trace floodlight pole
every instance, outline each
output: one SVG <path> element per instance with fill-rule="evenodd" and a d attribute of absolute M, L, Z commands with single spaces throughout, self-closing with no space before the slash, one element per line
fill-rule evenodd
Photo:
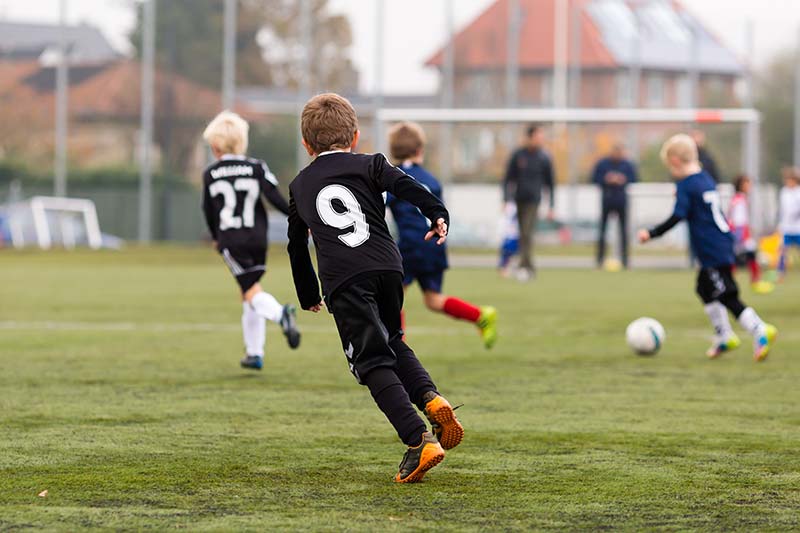
<path fill-rule="evenodd" d="M 797 49 L 795 59 L 794 106 L 794 140 L 793 159 L 795 167 L 800 167 L 800 36 L 799 36 Z"/>
<path fill-rule="evenodd" d="M 749 108 L 753 107 L 754 101 L 753 74 L 753 60 L 755 52 L 754 27 L 753 19 L 749 19 L 745 26 L 745 42 L 747 62 L 745 66 L 744 91 L 743 106 Z M 743 149 L 741 155 L 741 162 L 742 168 L 746 169 L 748 164 L 747 150 Z M 749 140 L 747 129 L 742 134 L 742 147 L 744 148 Z"/>
<path fill-rule="evenodd" d="M 312 82 L 311 69 L 312 67 L 311 56 L 313 45 L 311 0 L 300 0 L 300 6 L 299 21 L 301 38 L 302 54 L 299 82 L 299 86 L 297 106 L 298 119 L 299 118 L 306 101 L 310 98 Z M 297 170 L 304 168 L 308 160 L 308 155 L 301 141 L 302 137 L 298 133 L 297 160 Z"/>
<path fill-rule="evenodd" d="M 642 59 L 642 47 L 643 43 L 642 34 L 642 27 L 639 15 L 638 10 L 634 8 L 633 12 L 635 32 L 631 42 L 633 48 L 632 53 L 632 60 L 629 75 L 629 81 L 631 85 L 630 104 L 634 107 L 642 106 L 641 97 Z M 629 152 L 635 162 L 639 163 L 640 157 L 639 125 L 635 123 L 629 125 L 628 140 L 628 146 Z"/>
<path fill-rule="evenodd" d="M 384 12 L 385 4 L 384 0 L 375 0 L 375 43 L 374 74 L 375 78 L 374 82 L 373 95 L 374 115 L 373 120 L 374 144 L 376 151 L 386 153 L 386 140 L 384 137 L 383 124 L 378 117 L 378 110 L 383 107 L 384 100 L 383 95 L 384 87 L 383 83 L 384 53 Z"/>
<path fill-rule="evenodd" d="M 441 104 L 443 108 L 451 108 L 454 104 L 455 49 L 454 14 L 453 0 L 445 0 L 446 46 L 444 50 L 444 57 Z M 451 123 L 441 124 L 440 131 L 440 174 L 444 181 L 451 182 L 452 174 L 452 147 L 453 127 Z"/>
<path fill-rule="evenodd" d="M 55 120 L 55 149 L 54 172 L 54 194 L 57 198 L 66 196 L 67 188 L 67 139 L 68 117 L 68 97 L 69 75 L 68 65 L 69 47 L 67 41 L 66 15 L 67 9 L 67 0 L 59 0 L 59 34 L 58 38 L 59 48 L 59 57 L 56 69 L 56 97 Z"/>
<path fill-rule="evenodd" d="M 224 9 L 223 66 L 222 93 L 222 108 L 232 110 L 235 105 L 236 75 L 236 42 L 237 20 L 237 0 L 225 0 Z"/>
<path fill-rule="evenodd" d="M 153 137 L 154 121 L 155 37 L 155 29 L 157 0 L 145 0 L 142 5 L 143 13 L 142 57 L 141 70 L 141 105 L 140 128 L 140 172 L 138 238 L 140 243 L 149 243 L 151 239 L 152 207 L 152 172 L 151 149 Z"/>

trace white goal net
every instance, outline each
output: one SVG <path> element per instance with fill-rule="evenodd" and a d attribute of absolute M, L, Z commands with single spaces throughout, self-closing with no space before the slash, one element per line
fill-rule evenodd
<path fill-rule="evenodd" d="M 0 207 L 0 230 L 5 239 L 15 248 L 34 246 L 44 249 L 59 247 L 71 249 L 81 245 L 94 249 L 100 249 L 103 243 L 95 206 L 92 201 L 84 199 L 47 197 L 38 196 L 24 201 L 13 203 Z"/>

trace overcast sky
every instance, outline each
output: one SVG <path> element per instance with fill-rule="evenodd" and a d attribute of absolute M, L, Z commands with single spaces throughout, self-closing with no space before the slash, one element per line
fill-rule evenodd
<path fill-rule="evenodd" d="M 385 90 L 392 93 L 429 92 L 435 89 L 436 75 L 423 67 L 424 60 L 442 44 L 445 32 L 444 0 L 385 0 L 384 60 L 383 64 Z M 683 0 L 684 4 L 700 17 L 710 29 L 734 50 L 744 56 L 746 51 L 746 29 L 748 19 L 754 22 L 756 48 L 755 61 L 759 64 L 767 60 L 777 51 L 794 45 L 800 32 L 800 0 Z M 352 56 L 362 75 L 362 87 L 368 90 L 372 88 L 375 78 L 375 3 L 371 0 L 329 0 L 331 9 L 349 15 L 355 39 Z M 70 22 L 84 21 L 100 27 L 116 47 L 125 51 L 128 47 L 126 36 L 133 24 L 132 0 L 69 0 L 68 18 Z M 9 20 L 56 22 L 58 0 L 0 0 L 0 19 Z M 456 28 L 462 28 L 495 0 L 453 0 L 456 7 Z"/>

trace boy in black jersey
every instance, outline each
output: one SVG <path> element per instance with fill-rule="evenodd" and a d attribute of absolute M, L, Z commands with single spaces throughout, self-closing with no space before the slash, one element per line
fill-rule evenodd
<path fill-rule="evenodd" d="M 223 112 L 208 125 L 203 136 L 210 146 L 216 160 L 205 171 L 203 177 L 203 209 L 208 227 L 217 249 L 241 288 L 243 304 L 242 326 L 246 353 L 240 363 L 242 367 L 260 370 L 263 366 L 266 327 L 265 320 L 279 323 L 291 349 L 297 348 L 301 338 L 296 326 L 295 308 L 288 304 L 282 305 L 270 294 L 263 291 L 259 282 L 265 271 L 268 220 L 262 197 L 266 197 L 273 206 L 285 214 L 289 212 L 288 204 L 278 189 L 278 182 L 263 161 L 245 157 L 249 126 L 242 118 L 232 112 Z"/>
<path fill-rule="evenodd" d="M 443 244 L 446 238 L 449 215 L 443 204 L 414 179 L 390 164 L 382 154 L 369 155 L 352 153 L 360 137 L 356 114 L 349 101 L 336 94 L 322 94 L 311 99 L 303 109 L 301 125 L 304 146 L 315 159 L 290 183 L 289 250 L 294 280 L 301 308 L 319 313 L 325 303 L 333 314 L 351 371 L 359 382 L 368 387 L 375 401 L 408 448 L 395 478 L 396 482 L 417 482 L 444 458 L 444 449 L 451 449 L 460 443 L 464 432 L 450 404 L 439 394 L 432 380 L 411 349 L 404 343 L 400 317 L 403 301 L 403 273 L 401 256 L 385 222 L 383 193 L 387 192 L 416 206 L 433 222 L 425 238 Z M 309 229 L 316 248 L 324 302 L 308 249 Z M 432 423 L 433 434 L 416 411 L 415 404 Z"/>

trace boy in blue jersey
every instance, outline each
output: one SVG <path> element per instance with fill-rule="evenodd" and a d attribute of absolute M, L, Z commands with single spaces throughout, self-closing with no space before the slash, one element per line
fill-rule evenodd
<path fill-rule="evenodd" d="M 448 264 L 445 246 L 439 246 L 422 238 L 429 231 L 430 223 L 416 206 L 388 194 L 387 205 L 392 213 L 399 231 L 398 246 L 402 256 L 404 275 L 403 285 L 406 289 L 416 279 L 422 289 L 425 305 L 432 311 L 446 314 L 454 318 L 473 322 L 478 327 L 486 349 L 491 348 L 497 340 L 496 321 L 498 312 L 492 307 L 478 307 L 468 302 L 442 294 L 443 276 Z M 395 125 L 389 132 L 390 151 L 393 158 L 403 171 L 414 178 L 438 198 L 442 200 L 442 188 L 436 178 L 423 168 L 425 136 L 421 127 L 416 123 L 405 122 Z"/>
<path fill-rule="evenodd" d="M 673 214 L 663 223 L 649 230 L 644 229 L 639 232 L 639 239 L 642 243 L 665 234 L 683 219 L 688 223 L 692 251 L 701 264 L 696 289 L 715 330 L 714 342 L 707 352 L 708 358 L 716 358 L 727 351 L 737 348 L 741 343 L 731 328 L 727 311 L 733 314 L 744 329 L 752 335 L 754 340 L 754 358 L 758 363 L 766 358 L 777 335 L 777 329 L 761 320 L 753 308 L 745 306 L 739 298 L 739 292 L 732 273 L 735 261 L 733 236 L 721 208 L 720 197 L 713 179 L 700 165 L 697 146 L 691 137 L 681 134 L 673 137 L 666 142 L 661 151 L 661 158 L 677 182 L 676 202 Z"/>

